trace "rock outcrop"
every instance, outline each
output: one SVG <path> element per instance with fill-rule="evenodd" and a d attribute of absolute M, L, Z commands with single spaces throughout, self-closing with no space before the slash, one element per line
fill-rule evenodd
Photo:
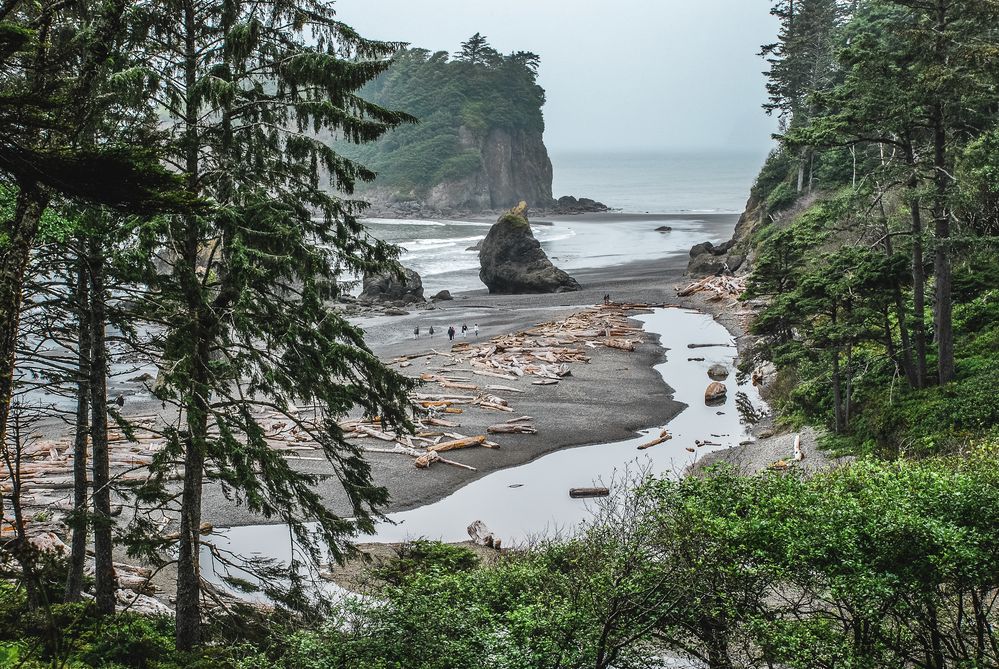
<path fill-rule="evenodd" d="M 423 199 L 424 206 L 432 209 L 478 211 L 514 207 L 521 199 L 533 207 L 548 207 L 552 201 L 552 165 L 540 132 L 494 128 L 482 136 L 463 127 L 458 130 L 461 149 L 468 151 L 477 151 L 481 158 L 478 169 L 460 179 L 444 181 L 431 187 Z"/>
<path fill-rule="evenodd" d="M 387 272 L 369 275 L 365 275 L 363 279 L 363 287 L 359 299 L 374 302 L 385 302 L 403 304 L 425 302 L 422 281 L 418 273 L 408 268 L 403 268 L 403 276 L 401 277 L 394 272 Z"/>
<path fill-rule="evenodd" d="M 692 276 L 706 276 L 714 274 L 735 273 L 743 264 L 744 256 L 734 252 L 735 241 L 734 239 L 717 246 L 709 242 L 703 242 L 692 247 L 689 253 L 688 273 Z"/>
<path fill-rule="evenodd" d="M 508 294 L 551 293 L 580 290 L 580 285 L 565 272 L 554 266 L 541 247 L 540 242 L 534 237 L 526 216 L 526 203 L 522 202 L 516 208 L 501 216 L 490 229 L 479 252 L 480 264 L 480 278 L 492 293 Z"/>
<path fill-rule="evenodd" d="M 585 197 L 579 198 L 572 196 L 563 196 L 555 200 L 552 206 L 551 211 L 556 214 L 575 214 L 601 212 L 609 211 L 609 207 L 600 202 Z"/>

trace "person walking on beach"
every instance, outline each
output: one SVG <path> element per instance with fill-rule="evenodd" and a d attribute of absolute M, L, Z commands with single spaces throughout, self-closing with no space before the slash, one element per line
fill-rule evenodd
<path fill-rule="evenodd" d="M 417 325 L 414 329 L 413 333 L 414 335 L 414 339 L 418 339 L 420 333 L 420 329 Z"/>
<path fill-rule="evenodd" d="M 474 333 L 477 338 L 479 334 L 479 326 L 476 322 L 473 327 L 474 327 Z"/>
<path fill-rule="evenodd" d="M 456 331 L 453 325 L 449 327 L 447 333 L 448 333 L 449 339 L 452 343 L 453 342 L 456 332 Z"/>
<path fill-rule="evenodd" d="M 467 336 L 468 327 L 467 324 L 463 323 L 461 327 L 461 333 L 463 338 Z"/>
<path fill-rule="evenodd" d="M 431 325 L 429 329 L 429 337 L 432 337 L 433 336 L 435 331 L 433 326 Z"/>

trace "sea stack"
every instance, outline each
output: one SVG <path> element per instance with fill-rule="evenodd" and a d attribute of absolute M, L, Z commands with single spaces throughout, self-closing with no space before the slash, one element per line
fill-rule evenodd
<path fill-rule="evenodd" d="M 540 242 L 534 237 L 526 215 L 527 207 L 526 202 L 521 202 L 517 207 L 502 215 L 490 229 L 479 250 L 480 266 L 480 279 L 488 288 L 490 293 L 503 294 L 555 293 L 579 290 L 581 286 L 565 272 L 554 266 L 541 247 Z"/>

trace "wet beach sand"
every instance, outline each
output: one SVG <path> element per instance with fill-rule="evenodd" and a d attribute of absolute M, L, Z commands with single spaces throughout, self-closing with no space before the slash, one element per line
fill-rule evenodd
<path fill-rule="evenodd" d="M 630 438 L 640 429 L 664 424 L 681 411 L 684 405 L 672 401 L 672 390 L 652 366 L 662 361 L 664 352 L 654 337 L 648 335 L 633 353 L 601 348 L 586 352 L 593 355 L 590 363 L 571 365 L 572 376 L 555 386 L 535 386 L 522 379 L 518 383 L 475 377 L 476 382 L 512 385 L 526 392 L 506 395 L 515 413 L 500 415 L 492 412 L 471 410 L 453 418 L 462 426 L 454 430 L 466 435 L 483 434 L 487 426 L 520 415 L 533 416 L 538 435 L 496 435 L 500 449 L 472 448 L 454 452 L 453 459 L 478 469 L 474 472 L 438 463 L 428 470 L 417 470 L 407 455 L 367 453 L 375 484 L 387 488 L 392 499 L 384 512 L 402 511 L 437 501 L 470 482 L 493 471 L 526 463 L 555 450 Z M 450 348 L 446 332 L 449 325 L 469 327 L 466 340 L 474 340 L 473 325 L 478 322 L 481 340 L 526 329 L 538 323 L 561 319 L 600 302 L 606 293 L 618 303 L 681 304 L 674 287 L 684 283 L 688 254 L 680 253 L 662 259 L 571 272 L 584 288 L 577 292 L 537 295 L 491 295 L 484 289 L 455 294 L 455 300 L 438 303 L 436 310 L 416 310 L 405 316 L 381 316 L 359 320 L 369 345 L 383 360 L 426 352 L 432 358 L 417 358 L 401 372 L 414 376 L 440 368 L 441 357 L 433 356 L 433 351 L 447 352 Z M 205 488 L 203 520 L 217 526 L 236 526 L 269 522 L 227 499 L 217 487 Z M 324 498 L 334 511 L 348 516 L 352 512 L 337 481 L 322 484 Z M 737 217 L 733 215 L 706 215 L 716 237 L 729 235 Z M 322 461 L 291 460 L 298 469 L 323 474 L 330 468 Z M 412 332 L 419 325 L 422 335 L 415 340 Z M 427 392 L 438 392 L 437 384 L 429 384 Z M 432 339 L 426 333 L 432 324 L 436 332 Z M 620 214 L 595 214 L 591 216 L 627 216 Z"/>

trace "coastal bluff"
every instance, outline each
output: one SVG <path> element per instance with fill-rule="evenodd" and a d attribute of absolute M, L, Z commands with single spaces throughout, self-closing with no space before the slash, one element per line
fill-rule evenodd
<path fill-rule="evenodd" d="M 579 283 L 565 272 L 554 266 L 533 234 L 526 215 L 527 207 L 526 202 L 521 202 L 517 207 L 502 215 L 490 229 L 482 243 L 479 254 L 480 264 L 480 279 L 488 288 L 490 293 L 509 294 L 553 293 L 581 290 Z"/>
<path fill-rule="evenodd" d="M 552 164 L 540 132 L 535 130 L 493 128 L 483 134 L 463 127 L 458 132 L 461 149 L 481 157 L 477 165 L 466 175 L 441 181 L 430 187 L 423 199 L 424 206 L 434 209 L 479 211 L 514 207 L 522 200 L 532 207 L 548 207 L 552 201 Z"/>

